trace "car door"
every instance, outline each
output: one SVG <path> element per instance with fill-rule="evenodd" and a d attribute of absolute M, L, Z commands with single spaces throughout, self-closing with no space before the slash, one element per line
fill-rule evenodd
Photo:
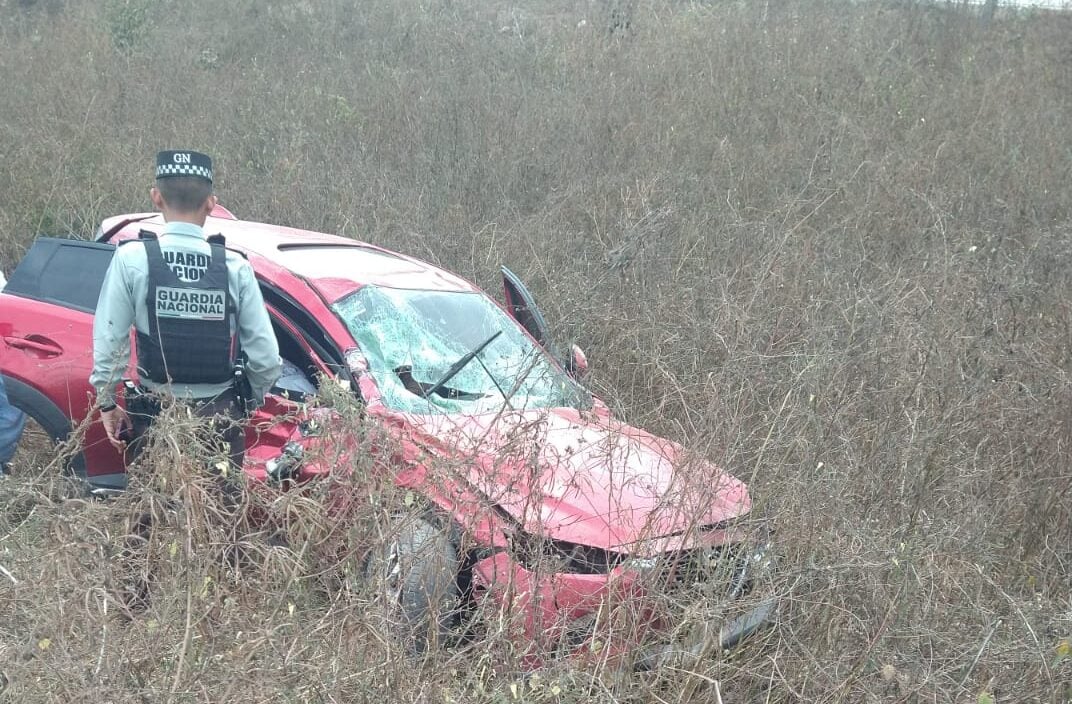
<path fill-rule="evenodd" d="M 568 355 L 562 353 L 551 339 L 550 330 L 542 313 L 537 306 L 533 296 L 518 276 L 507 267 L 501 266 L 507 310 L 514 318 L 574 379 L 579 381 L 587 369 L 587 360 L 582 350 L 575 344 L 571 346 Z"/>
<path fill-rule="evenodd" d="M 28 413 L 56 440 L 61 440 L 84 419 L 94 403 L 95 394 L 89 383 L 93 360 L 92 336 L 93 316 L 103 279 L 115 250 L 113 245 L 74 240 L 43 237 L 37 239 L 15 269 L 0 297 L 0 371 L 6 377 L 13 403 Z M 108 442 L 99 422 L 87 428 L 80 453 L 73 457 L 70 464 L 73 472 L 100 486 L 120 486 L 124 483 L 122 458 Z"/>
<path fill-rule="evenodd" d="M 536 304 L 533 296 L 518 276 L 505 266 L 501 266 L 505 297 L 508 311 L 523 328 L 564 368 L 572 374 L 574 372 L 572 360 L 561 353 L 552 341 L 549 327 L 542 313 Z"/>
<path fill-rule="evenodd" d="M 284 373 L 265 396 L 263 405 L 256 410 L 247 426 L 247 472 L 256 477 L 262 476 L 264 464 L 279 455 L 287 443 L 293 440 L 300 425 L 306 421 L 305 402 L 302 391 L 287 381 L 287 376 L 296 375 L 305 384 L 312 385 L 315 374 L 332 375 L 330 368 L 321 359 L 310 344 L 307 336 L 293 321 L 271 304 L 266 304 L 284 365 Z M 304 393 L 315 393 L 315 387 L 306 389 Z"/>
<path fill-rule="evenodd" d="M 505 266 L 501 266 L 503 276 L 504 292 L 508 311 L 527 332 L 542 346 L 557 359 L 561 359 L 551 348 L 549 327 L 543 315 L 535 303 L 534 298 L 518 276 Z"/>
<path fill-rule="evenodd" d="M 254 415 L 247 427 L 247 460 L 245 471 L 255 478 L 264 478 L 268 463 L 279 455 L 289 443 L 308 435 L 304 430 L 311 427 L 309 414 L 320 415 L 324 409 L 310 410 L 306 405 L 301 391 L 286 381 L 288 375 L 302 383 L 305 394 L 311 393 L 308 383 L 316 384 L 320 378 L 333 378 L 349 384 L 359 396 L 356 380 L 347 364 L 346 356 L 321 322 L 327 309 L 318 311 L 300 303 L 299 297 L 288 293 L 285 273 L 278 271 L 274 272 L 263 262 L 259 262 L 258 280 L 284 365 L 283 374 L 265 397 L 264 404 Z M 302 475 L 307 478 L 327 470 L 327 465 L 313 462 L 302 466 Z M 313 298 L 314 303 L 321 299 Z"/>

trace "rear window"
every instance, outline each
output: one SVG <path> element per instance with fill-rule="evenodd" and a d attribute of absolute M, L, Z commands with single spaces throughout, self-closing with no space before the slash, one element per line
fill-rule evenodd
<path fill-rule="evenodd" d="M 113 245 L 82 241 L 51 238 L 38 238 L 12 274 L 3 292 L 92 313 L 95 309 L 105 274 L 115 250 Z"/>

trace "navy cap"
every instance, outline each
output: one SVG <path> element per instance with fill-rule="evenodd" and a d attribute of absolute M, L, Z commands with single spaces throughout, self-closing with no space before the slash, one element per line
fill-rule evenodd
<path fill-rule="evenodd" d="M 212 182 L 213 178 L 212 171 L 212 163 L 210 157 L 202 153 L 186 150 L 166 150 L 157 153 L 155 177 L 159 179 L 175 176 L 196 176 Z"/>

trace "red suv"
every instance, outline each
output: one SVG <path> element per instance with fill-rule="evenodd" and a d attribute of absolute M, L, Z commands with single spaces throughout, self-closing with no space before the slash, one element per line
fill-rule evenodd
<path fill-rule="evenodd" d="M 769 564 L 765 545 L 744 522 L 752 507 L 746 485 L 717 467 L 686 455 L 680 446 L 619 421 L 579 382 L 587 362 L 576 346 L 564 357 L 552 346 L 545 321 L 522 282 L 504 266 L 505 308 L 463 278 L 416 259 L 338 236 L 239 220 L 218 206 L 205 229 L 225 235 L 227 246 L 248 259 L 260 283 L 287 371 L 251 424 L 245 470 L 255 481 L 303 481 L 327 472 L 307 449 L 317 438 L 303 429 L 301 396 L 331 378 L 352 390 L 366 417 L 407 449 L 391 456 L 395 481 L 436 508 L 393 545 L 393 560 L 409 550 L 407 568 L 421 579 L 401 578 L 400 593 L 403 614 L 420 632 L 450 625 L 434 619 L 429 586 L 457 604 L 489 604 L 519 615 L 523 637 L 533 644 L 553 640 L 570 648 L 591 647 L 608 604 L 625 596 L 649 616 L 643 630 L 628 637 L 639 666 L 650 666 L 679 651 L 704 645 L 675 643 L 667 633 L 676 626 L 653 604 L 669 595 L 707 594 L 752 607 L 710 630 L 726 648 L 771 621 L 776 601 L 757 598 L 754 587 Z M 1 369 L 10 399 L 57 441 L 66 438 L 91 410 L 92 321 L 102 280 L 118 242 L 164 226 L 158 214 L 136 214 L 106 219 L 95 242 L 39 237 L 17 266 L 0 298 Z M 100 492 L 125 487 L 124 464 L 96 421 L 88 427 L 70 470 Z M 431 546 L 449 570 L 427 570 L 413 547 L 417 542 Z M 449 477 L 437 476 L 437 465 L 453 467 Z"/>

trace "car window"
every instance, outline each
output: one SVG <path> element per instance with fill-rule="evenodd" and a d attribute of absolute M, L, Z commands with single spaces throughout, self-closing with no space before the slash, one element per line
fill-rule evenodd
<path fill-rule="evenodd" d="M 303 308 L 292 298 L 282 290 L 276 288 L 260 278 L 258 281 L 264 301 L 272 308 L 276 310 L 304 335 L 305 339 L 326 364 L 333 368 L 341 368 L 345 366 L 345 358 L 331 339 L 329 335 L 310 313 Z"/>
<path fill-rule="evenodd" d="M 104 277 L 115 250 L 115 245 L 54 238 L 38 238 L 13 272 L 5 289 L 5 293 L 47 302 L 92 313 L 95 309 Z"/>
<path fill-rule="evenodd" d="M 299 332 L 305 342 L 333 374 L 351 383 L 355 393 L 359 394 L 359 390 L 346 361 L 345 356 L 324 328 L 313 315 L 282 290 L 275 287 L 262 279 L 258 279 L 265 303 Z M 277 340 L 282 344 L 282 339 L 277 336 Z"/>
<path fill-rule="evenodd" d="M 495 412 L 508 401 L 513 408 L 586 407 L 590 401 L 586 393 L 524 333 L 518 324 L 481 292 L 414 290 L 367 286 L 332 306 L 362 349 L 386 406 L 414 413 Z M 463 367 L 440 389 L 434 388 L 459 360 L 486 342 L 483 352 Z"/>
<path fill-rule="evenodd" d="M 314 395 L 317 390 L 315 383 L 319 369 L 306 347 L 293 331 L 293 323 L 282 319 L 277 312 L 270 311 L 273 331 L 277 339 L 282 367 L 280 376 L 274 385 L 272 391 L 289 398 L 301 400 L 305 396 Z"/>

